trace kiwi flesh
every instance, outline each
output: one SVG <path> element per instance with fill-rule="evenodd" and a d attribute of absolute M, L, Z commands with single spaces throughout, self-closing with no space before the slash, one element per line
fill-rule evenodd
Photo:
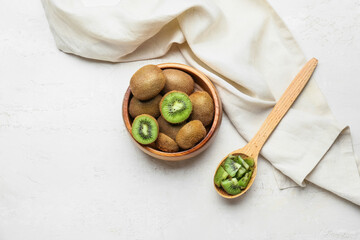
<path fill-rule="evenodd" d="M 162 95 L 158 95 L 153 98 L 149 100 L 145 101 L 141 101 L 138 99 L 134 97 L 130 100 L 129 107 L 129 111 L 130 115 L 134 118 L 139 115 L 144 114 L 148 114 L 156 118 L 160 115 L 159 104 L 162 98 Z"/>
<path fill-rule="evenodd" d="M 217 187 L 220 187 L 221 185 L 221 181 L 225 180 L 228 176 L 229 175 L 224 169 L 222 166 L 220 166 L 217 171 L 214 177 L 214 182 Z"/>
<path fill-rule="evenodd" d="M 184 125 L 179 131 L 176 136 L 176 142 L 179 146 L 180 148 L 184 149 L 188 149 L 193 147 L 199 142 L 206 136 L 206 130 L 201 121 L 197 120 L 193 120 Z"/>
<path fill-rule="evenodd" d="M 190 118 L 192 120 L 199 120 L 204 124 L 202 125 L 206 126 L 210 125 L 213 120 L 214 116 L 214 105 L 213 100 L 209 94 L 207 92 L 203 91 L 197 91 L 192 94 L 189 97 L 191 101 L 193 106 L 193 110 L 191 115 Z"/>
<path fill-rule="evenodd" d="M 176 124 L 184 121 L 189 118 L 190 115 L 192 111 L 192 104 L 190 99 L 186 93 L 178 91 L 171 91 L 166 94 L 163 97 L 160 103 L 160 111 L 163 118 L 170 123 Z"/>
<path fill-rule="evenodd" d="M 189 95 L 193 92 L 194 88 L 194 81 L 190 75 L 180 70 L 172 69 L 164 69 L 163 72 L 165 76 L 166 80 L 165 86 L 162 93 L 166 93 L 175 90 L 184 92 Z"/>
<path fill-rule="evenodd" d="M 179 131 L 185 124 L 185 123 L 176 124 L 172 124 L 168 122 L 161 116 L 157 118 L 157 121 L 159 125 L 159 131 L 165 134 L 174 140 L 176 139 L 176 136 Z"/>
<path fill-rule="evenodd" d="M 160 132 L 158 137 L 155 143 L 157 148 L 162 151 L 167 152 L 175 152 L 179 151 L 179 148 L 176 142 L 171 138 L 165 134 Z"/>
<path fill-rule="evenodd" d="M 239 184 L 238 180 L 235 178 L 231 178 L 233 179 L 227 179 L 222 181 L 221 184 L 222 187 L 228 194 L 233 195 L 239 194 L 241 191 L 241 186 Z"/>
<path fill-rule="evenodd" d="M 232 177 L 234 177 L 239 169 L 240 169 L 241 165 L 237 162 L 232 159 L 233 158 L 228 157 L 224 162 L 222 165 L 226 172 Z"/>
<path fill-rule="evenodd" d="M 153 143 L 158 138 L 159 130 L 158 124 L 155 118 L 147 114 L 143 114 L 138 116 L 134 119 L 134 120 L 132 124 L 132 129 L 131 133 L 135 140 L 141 144 L 147 145 Z"/>
<path fill-rule="evenodd" d="M 148 100 L 154 97 L 159 94 L 165 85 L 166 79 L 161 69 L 155 65 L 146 65 L 135 72 L 130 81 L 130 88 L 133 95 L 138 99 L 143 101 Z"/>

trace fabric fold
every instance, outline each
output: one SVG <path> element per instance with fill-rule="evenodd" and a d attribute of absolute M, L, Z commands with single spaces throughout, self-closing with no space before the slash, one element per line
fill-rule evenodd
<path fill-rule="evenodd" d="M 42 0 L 48 21 L 58 48 L 62 51 L 93 59 L 115 62 L 132 61 L 159 57 L 166 53 L 172 44 L 178 44 L 179 49 L 189 64 L 207 74 L 218 88 L 225 111 L 241 136 L 248 141 L 254 135 L 270 111 L 296 74 L 306 62 L 304 55 L 289 31 L 268 3 L 263 0 L 223 1 L 146 1 L 122 1 L 111 6 L 105 5 L 94 8 L 74 0 Z M 298 99 L 266 143 L 261 153 L 276 168 L 299 185 L 304 186 L 305 179 L 346 199 L 360 205 L 360 179 L 355 157 L 352 147 L 350 131 L 337 121 L 331 112 L 324 97 L 315 82 L 316 72 Z M 346 160 L 346 167 L 341 167 L 341 159 Z M 288 181 L 283 178 L 276 178 L 280 181 Z M 321 71 L 321 60 L 317 71 Z"/>

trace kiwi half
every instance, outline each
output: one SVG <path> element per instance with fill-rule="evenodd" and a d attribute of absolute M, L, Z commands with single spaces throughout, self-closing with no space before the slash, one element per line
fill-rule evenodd
<path fill-rule="evenodd" d="M 138 116 L 134 119 L 134 120 L 132 124 L 132 135 L 136 141 L 140 143 L 145 145 L 153 143 L 157 139 L 159 132 L 159 128 L 156 119 L 151 116 L 147 114 L 143 114 Z"/>
<path fill-rule="evenodd" d="M 156 143 L 156 147 L 160 150 L 166 152 L 176 152 L 180 149 L 179 148 L 176 142 L 171 138 L 165 134 L 164 134 L 160 132 L 158 137 L 155 143 Z"/>
<path fill-rule="evenodd" d="M 176 124 L 172 124 L 168 122 L 161 116 L 157 118 L 157 120 L 159 127 L 159 131 L 165 134 L 174 140 L 176 139 L 176 136 L 179 131 L 185 124 L 185 123 Z"/>
<path fill-rule="evenodd" d="M 130 88 L 133 95 L 138 99 L 143 101 L 148 100 L 154 97 L 159 94 L 162 89 L 164 88 L 166 80 L 164 75 L 161 69 L 155 65 L 146 65 L 135 72 L 130 81 Z"/>
<path fill-rule="evenodd" d="M 190 75 L 180 70 L 174 69 L 164 69 L 163 72 L 165 76 L 166 80 L 165 86 L 162 93 L 166 93 L 175 90 L 184 92 L 189 95 L 193 92 L 194 88 L 194 81 Z"/>
<path fill-rule="evenodd" d="M 204 126 L 208 126 L 213 121 L 214 115 L 214 105 L 213 100 L 209 94 L 207 92 L 203 91 L 197 91 L 190 95 L 189 97 L 191 101 L 193 106 L 193 110 L 191 115 L 190 118 L 192 120 L 200 120 L 203 124 Z"/>
<path fill-rule="evenodd" d="M 156 118 L 160 115 L 159 104 L 161 100 L 162 96 L 158 95 L 153 98 L 149 100 L 145 101 L 141 101 L 134 97 L 130 100 L 129 107 L 129 111 L 130 115 L 134 118 L 139 115 L 144 114 L 148 114 Z"/>
<path fill-rule="evenodd" d="M 186 93 L 178 91 L 172 91 L 164 95 L 160 103 L 160 111 L 163 118 L 167 121 L 174 124 L 183 122 L 184 121 L 189 117 L 192 111 L 192 104 L 190 99 Z"/>
<path fill-rule="evenodd" d="M 202 123 L 198 120 L 193 120 L 188 123 L 182 127 L 176 136 L 176 143 L 183 149 L 188 149 L 193 147 L 206 136 L 206 130 Z"/>

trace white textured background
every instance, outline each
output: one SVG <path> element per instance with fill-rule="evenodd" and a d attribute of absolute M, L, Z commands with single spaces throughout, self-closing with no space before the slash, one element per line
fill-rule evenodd
<path fill-rule="evenodd" d="M 191 161 L 169 163 L 153 159 L 143 154 L 130 142 L 121 119 L 121 108 L 122 98 L 131 75 L 143 62 L 120 64 L 112 64 L 86 60 L 59 52 L 56 48 L 39 1 L 0 1 L 0 221 L 0 240 L 127 239 L 273 239 L 323 239 L 327 240 L 360 239 L 360 208 L 312 185 L 304 189 L 296 188 L 281 191 L 277 189 L 270 164 L 260 160 L 258 176 L 251 190 L 246 197 L 232 201 L 221 199 L 212 188 L 212 175 L 219 159 L 232 150 L 244 144 L 225 116 L 219 133 L 212 148 Z M 316 56 L 320 62 L 316 73 L 318 84 L 327 98 L 330 106 L 340 121 L 350 125 L 353 135 L 355 152 L 360 156 L 360 78 L 360 0 L 269 0 L 291 30 L 308 57 Z M 175 50 L 160 60 L 150 61 L 156 63 L 170 61 L 181 62 L 185 61 Z"/>

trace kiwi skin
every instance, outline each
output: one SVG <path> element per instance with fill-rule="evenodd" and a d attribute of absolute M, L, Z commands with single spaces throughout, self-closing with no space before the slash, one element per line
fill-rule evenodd
<path fill-rule="evenodd" d="M 149 100 L 145 101 L 141 101 L 134 97 L 130 100 L 129 107 L 129 114 L 134 118 L 139 115 L 142 114 L 147 114 L 152 116 L 156 118 L 160 115 L 159 104 L 162 98 L 162 95 L 158 95 L 153 98 Z"/>
<path fill-rule="evenodd" d="M 165 86 L 163 90 L 164 94 L 173 90 L 185 92 L 188 96 L 189 95 L 193 92 L 194 88 L 194 81 L 190 75 L 180 70 L 172 69 L 164 69 L 163 72 L 165 76 L 166 80 Z"/>
<path fill-rule="evenodd" d="M 203 91 L 197 91 L 192 94 L 189 97 L 191 101 L 193 106 L 193 110 L 191 115 L 190 118 L 192 120 L 199 120 L 204 124 L 202 125 L 206 126 L 210 125 L 213 120 L 214 116 L 214 105 L 213 100 L 209 94 L 207 92 Z"/>
<path fill-rule="evenodd" d="M 167 152 L 175 152 L 179 151 L 179 148 L 176 142 L 171 138 L 165 134 L 160 132 L 157 139 L 155 143 L 157 148 L 162 151 Z"/>
<path fill-rule="evenodd" d="M 155 65 L 146 65 L 141 68 L 135 72 L 130 81 L 130 88 L 133 95 L 138 99 L 143 101 L 148 100 L 154 97 L 159 94 L 165 85 L 166 79 L 161 69 Z"/>
<path fill-rule="evenodd" d="M 176 124 L 172 124 L 168 122 L 161 116 L 157 119 L 157 120 L 159 127 L 159 131 L 165 134 L 174 140 L 176 139 L 176 136 L 179 131 L 185 124 L 186 123 Z"/>
<path fill-rule="evenodd" d="M 198 120 L 194 120 L 187 123 L 187 124 L 182 127 L 176 136 L 176 143 L 178 144 L 180 148 L 185 149 L 189 149 L 193 147 L 199 142 L 206 136 L 206 130 L 201 121 Z"/>

